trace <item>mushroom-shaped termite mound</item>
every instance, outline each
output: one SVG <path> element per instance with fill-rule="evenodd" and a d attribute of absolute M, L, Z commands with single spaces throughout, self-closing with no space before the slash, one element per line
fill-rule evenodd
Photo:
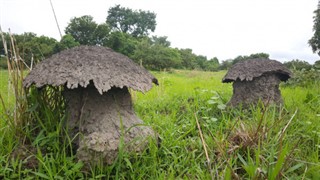
<path fill-rule="evenodd" d="M 281 63 L 275 60 L 271 60 L 266 58 L 257 58 L 239 62 L 231 67 L 227 73 L 224 77 L 222 81 L 224 83 L 233 82 L 233 95 L 231 99 L 228 103 L 229 106 L 237 106 L 241 104 L 243 107 L 247 107 L 251 104 L 256 104 L 260 101 L 265 104 L 279 104 L 283 102 L 279 88 L 280 81 L 287 81 L 292 75 L 290 71 Z"/>
<path fill-rule="evenodd" d="M 77 134 L 76 148 L 77 146 L 77 157 L 81 160 L 87 162 L 93 162 L 101 159 L 109 164 L 117 157 L 119 144 L 122 136 L 128 151 L 142 151 L 146 143 L 144 141 L 147 136 L 154 136 L 154 132 L 150 127 L 141 125 L 144 122 L 136 116 L 133 107 L 130 94 L 128 88 L 139 91 L 144 93 L 152 88 L 152 82 L 157 83 L 157 79 L 146 70 L 134 63 L 131 59 L 108 48 L 96 46 L 80 46 L 71 49 L 65 50 L 41 62 L 28 74 L 23 83 L 26 88 L 34 85 L 38 88 L 48 85 L 55 86 L 64 86 L 64 90 L 63 94 L 67 105 L 66 112 L 68 113 L 67 128 L 72 139 Z"/>

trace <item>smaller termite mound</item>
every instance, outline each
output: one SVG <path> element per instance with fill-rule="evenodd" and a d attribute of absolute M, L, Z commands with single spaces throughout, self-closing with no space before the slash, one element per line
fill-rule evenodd
<path fill-rule="evenodd" d="M 233 95 L 231 99 L 228 103 L 228 105 L 233 107 L 235 106 L 242 105 L 242 107 L 248 107 L 252 104 L 256 104 L 260 101 L 265 105 L 270 104 L 274 104 L 278 105 L 283 103 L 280 90 L 278 85 L 283 81 L 287 81 L 292 75 L 291 73 L 284 65 L 277 61 L 264 58 L 259 58 L 255 59 L 252 59 L 240 62 L 231 67 L 225 76 L 222 81 L 224 83 L 233 82 Z"/>

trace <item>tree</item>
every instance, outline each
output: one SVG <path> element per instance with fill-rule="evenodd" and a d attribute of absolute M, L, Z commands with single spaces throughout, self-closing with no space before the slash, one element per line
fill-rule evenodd
<path fill-rule="evenodd" d="M 269 58 L 269 54 L 265 53 L 253 53 L 255 54 L 250 54 L 248 58 L 248 59 L 261 58 Z"/>
<path fill-rule="evenodd" d="M 238 56 L 234 59 L 232 61 L 232 65 L 237 63 L 241 61 L 243 61 L 249 58 L 247 57 L 249 56 L 240 56 L 242 55 Z"/>
<path fill-rule="evenodd" d="M 198 55 L 195 60 L 196 60 L 197 68 L 200 69 L 204 70 L 206 67 L 207 57 L 206 56 Z"/>
<path fill-rule="evenodd" d="M 294 60 L 287 62 L 282 63 L 288 68 L 294 70 L 303 70 L 301 69 L 310 70 L 312 68 L 312 64 L 311 66 L 308 62 L 297 59 L 295 60 Z"/>
<path fill-rule="evenodd" d="M 219 66 L 219 62 L 218 58 L 215 57 L 211 59 L 207 61 L 206 61 L 204 70 L 209 71 L 218 71 Z"/>
<path fill-rule="evenodd" d="M 103 46 L 107 43 L 109 32 L 110 34 L 110 29 L 107 24 L 97 24 L 94 20 L 93 22 L 93 17 L 88 15 L 84 15 L 86 16 L 72 18 L 65 30 L 65 33 L 68 34 L 72 35 L 75 40 L 76 41 L 83 45 L 99 45 Z"/>
<path fill-rule="evenodd" d="M 79 42 L 76 42 L 72 35 L 68 34 L 66 35 L 64 35 L 60 41 L 61 42 L 57 44 L 55 48 L 55 52 L 59 52 L 63 50 L 71 48 L 77 46 L 81 45 L 80 44 Z"/>
<path fill-rule="evenodd" d="M 27 65 L 30 65 L 32 59 L 38 61 L 48 57 L 55 53 L 56 51 L 55 47 L 57 46 L 59 42 L 58 42 L 53 38 L 48 37 L 46 36 L 42 36 L 38 37 L 35 33 L 27 32 L 23 34 L 13 34 L 13 37 L 15 41 L 15 44 L 19 52 L 20 57 L 22 58 Z M 8 33 L 6 33 L 5 36 L 9 53 L 10 56 L 10 49 L 11 43 L 10 37 Z M 1 39 L 1 44 L 0 48 L 3 49 L 3 44 Z M 4 55 L 4 52 L 1 52 L 2 55 Z"/>
<path fill-rule="evenodd" d="M 133 56 L 133 58 L 136 62 L 140 62 L 145 67 L 149 69 L 156 70 L 160 70 L 172 68 L 177 68 L 181 63 L 181 58 L 178 50 L 158 44 L 152 44 L 150 40 L 151 39 L 145 38 L 143 40 L 139 42 Z"/>
<path fill-rule="evenodd" d="M 232 59 L 228 59 L 223 61 L 222 62 L 219 67 L 219 70 L 226 70 L 230 68 L 233 64 L 232 65 L 233 61 Z"/>
<path fill-rule="evenodd" d="M 30 64 L 32 59 L 36 61 L 39 61 L 44 59 L 50 56 L 55 53 L 56 53 L 55 48 L 59 42 L 58 43 L 56 39 L 45 36 L 43 36 L 37 37 L 36 34 L 32 33 L 25 33 L 21 35 L 14 35 L 17 45 L 18 46 L 20 55 L 28 65 Z"/>
<path fill-rule="evenodd" d="M 269 54 L 265 53 L 253 53 L 255 54 L 251 54 L 248 56 L 244 55 L 246 56 L 237 56 L 234 60 L 233 58 L 232 65 L 233 65 L 241 61 L 244 61 L 249 59 L 262 58 L 269 58 Z"/>
<path fill-rule="evenodd" d="M 313 66 L 314 68 L 320 70 L 320 60 L 319 60 L 315 62 Z"/>
<path fill-rule="evenodd" d="M 119 31 L 115 31 L 117 32 L 112 32 L 109 37 L 109 39 L 106 44 L 106 46 L 110 47 L 112 49 L 129 57 L 130 57 L 133 55 L 136 48 L 137 43 L 138 45 L 138 40 L 130 35 Z"/>
<path fill-rule="evenodd" d="M 130 34 L 135 37 L 144 36 L 148 36 L 150 32 L 154 32 L 154 31 L 156 27 L 156 14 L 148 11 L 144 11 L 140 10 L 138 11 L 134 11 L 128 8 L 121 7 L 120 5 L 116 5 L 116 6 L 111 8 L 108 10 L 108 14 L 106 22 L 110 25 L 113 31 L 121 31 L 121 32 Z"/>
<path fill-rule="evenodd" d="M 156 36 L 152 36 L 152 39 L 151 40 L 154 45 L 161 45 L 165 47 L 170 47 L 171 43 L 171 42 L 166 39 L 169 37 L 165 36 L 159 36 L 161 37 Z"/>
<path fill-rule="evenodd" d="M 312 37 L 308 42 L 311 47 L 313 52 L 318 54 L 320 57 L 320 1 L 318 1 L 318 5 L 317 10 L 314 11 L 314 15 L 315 14 L 313 18 L 314 18 L 314 22 L 313 29 L 314 33 Z"/>
<path fill-rule="evenodd" d="M 197 65 L 196 59 L 196 55 L 192 53 L 192 49 L 180 49 L 179 51 L 181 58 L 182 62 L 181 63 L 182 68 L 189 69 L 195 69 Z"/>

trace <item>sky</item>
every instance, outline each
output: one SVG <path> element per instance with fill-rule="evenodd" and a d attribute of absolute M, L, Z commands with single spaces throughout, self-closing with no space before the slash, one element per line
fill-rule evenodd
<path fill-rule="evenodd" d="M 275 59 L 283 62 L 295 59 L 303 60 L 312 64 L 320 58 L 319 56 L 313 53 L 308 43 L 313 34 L 313 12 L 317 7 L 318 0 L 51 0 L 53 4 L 60 28 L 63 33 L 71 18 L 78 17 L 85 15 L 91 15 L 97 23 L 104 23 L 106 20 L 108 9 L 118 4 L 124 7 L 134 10 L 142 10 L 154 12 L 157 15 L 156 20 L 157 24 L 155 32 L 150 35 L 163 36 L 167 36 L 173 48 L 191 48 L 195 54 L 205 56 L 209 59 L 216 57 L 221 61 L 234 58 L 240 55 L 248 55 L 261 52 L 269 54 L 271 59 Z M 60 40 L 60 36 L 50 4 L 50 0 L 0 0 L 0 24 L 3 32 L 8 32 L 10 27 L 11 33 L 35 32 L 38 36 L 43 35 Z"/>

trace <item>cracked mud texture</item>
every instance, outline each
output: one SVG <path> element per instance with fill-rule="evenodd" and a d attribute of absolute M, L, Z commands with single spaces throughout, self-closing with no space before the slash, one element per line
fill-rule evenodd
<path fill-rule="evenodd" d="M 231 99 L 228 103 L 229 106 L 237 106 L 241 104 L 244 107 L 248 107 L 252 104 L 257 104 L 261 100 L 265 104 L 279 104 L 283 102 L 279 88 L 280 81 L 287 81 L 293 74 L 281 63 L 275 60 L 271 60 L 264 58 L 258 58 L 240 62 L 231 67 L 223 79 L 222 82 L 226 83 L 233 82 L 233 95 Z"/>
<path fill-rule="evenodd" d="M 101 94 L 108 91 L 112 86 L 121 88 L 126 87 L 145 93 L 152 88 L 152 81 L 156 84 L 158 83 L 156 78 L 145 69 L 139 66 L 126 56 L 116 52 L 109 48 L 97 46 L 79 46 L 71 49 L 65 50 L 59 53 L 55 54 L 49 58 L 42 61 L 28 74 L 23 83 L 24 87 L 28 87 L 33 84 L 39 88 L 48 85 L 56 86 L 65 85 L 69 89 L 74 89 L 80 87 L 87 87 L 90 83 L 91 80 L 99 93 Z"/>
<path fill-rule="evenodd" d="M 77 157 L 84 162 L 98 162 L 101 160 L 110 164 L 114 161 L 118 154 L 120 139 L 123 134 L 126 151 L 133 152 L 138 152 L 143 150 L 146 143 L 147 137 L 155 136 L 153 131 L 148 125 L 136 126 L 144 123 L 136 116 L 132 105 L 131 96 L 127 88 L 113 88 L 101 96 L 94 87 L 90 86 L 86 88 L 79 88 L 72 90 L 65 90 L 64 95 L 68 104 L 67 109 L 70 117 L 67 125 L 71 136 L 73 137 L 78 133 L 80 133 L 76 141 L 78 148 L 77 153 Z"/>

